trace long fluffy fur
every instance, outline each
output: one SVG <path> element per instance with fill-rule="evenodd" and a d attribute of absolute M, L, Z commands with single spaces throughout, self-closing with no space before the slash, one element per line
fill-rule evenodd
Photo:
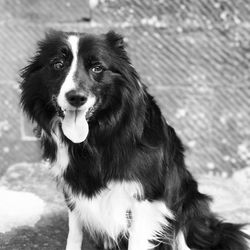
<path fill-rule="evenodd" d="M 113 32 L 103 35 L 84 35 L 85 46 L 91 51 L 93 46 L 97 46 L 99 53 L 104 58 L 109 58 L 109 70 L 113 73 L 108 77 L 102 80 L 100 104 L 93 113 L 88 122 L 90 130 L 87 139 L 79 144 L 74 144 L 64 136 L 59 125 L 58 132 L 62 141 L 67 147 L 69 154 L 69 163 L 61 177 L 71 189 L 73 193 L 83 195 L 90 198 L 95 196 L 112 181 L 138 181 L 143 187 L 145 200 L 154 201 L 163 200 L 175 215 L 175 221 L 172 221 L 172 234 L 176 235 L 179 231 L 183 231 L 187 244 L 191 248 L 203 250 L 248 250 L 246 239 L 249 237 L 240 231 L 242 226 L 219 221 L 209 208 L 210 198 L 198 191 L 197 183 L 186 168 L 184 161 L 184 151 L 182 143 L 172 127 L 167 124 L 158 106 L 141 81 L 136 71 L 132 66 L 124 48 L 121 36 Z M 21 106 L 31 119 L 38 123 L 38 134 L 42 135 L 41 140 L 44 158 L 49 159 L 53 164 L 57 159 L 58 145 L 53 138 L 58 115 L 58 111 L 53 101 L 53 96 L 58 94 L 62 78 L 54 76 L 49 68 L 50 60 L 54 52 L 62 45 L 67 33 L 59 32 L 52 32 L 40 43 L 37 53 L 26 68 L 22 71 L 21 96 Z M 157 249 L 168 249 L 166 245 L 160 244 Z M 67 205 L 72 209 L 76 206 L 74 202 Z"/>

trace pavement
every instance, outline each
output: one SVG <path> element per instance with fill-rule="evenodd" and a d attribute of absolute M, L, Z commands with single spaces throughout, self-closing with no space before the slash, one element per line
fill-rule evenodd
<path fill-rule="evenodd" d="M 9 167 L 0 181 L 0 195 L 1 199 L 0 212 L 0 250 L 30 250 L 34 249 L 45 250 L 57 250 L 65 248 L 68 229 L 67 220 L 67 212 L 62 195 L 58 189 L 48 170 L 48 165 L 43 163 L 20 163 Z M 86 235 L 84 238 L 84 249 L 89 250 L 95 249 L 94 244 L 92 244 Z"/>
<path fill-rule="evenodd" d="M 9 167 L 0 181 L 0 194 L 1 198 L 0 213 L 0 250 L 30 250 L 34 249 L 45 250 L 57 250 L 65 248 L 68 229 L 67 220 L 67 213 L 63 198 L 54 181 L 49 173 L 49 165 L 45 163 L 20 163 Z M 235 222 L 246 223 L 250 223 L 250 168 L 246 168 L 235 172 L 232 176 L 218 176 L 209 174 L 196 176 L 200 184 L 200 191 L 210 194 L 214 199 L 212 209 L 225 219 Z M 86 233 L 84 233 L 83 249 L 88 250 L 92 250 L 97 249 L 95 242 L 91 241 Z"/>

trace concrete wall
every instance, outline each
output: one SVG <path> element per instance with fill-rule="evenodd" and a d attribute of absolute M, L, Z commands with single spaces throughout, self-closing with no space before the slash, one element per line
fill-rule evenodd
<path fill-rule="evenodd" d="M 124 35 L 128 46 L 128 50 L 134 65 L 140 74 L 143 82 L 148 85 L 149 91 L 154 94 L 166 118 L 175 128 L 187 147 L 187 163 L 194 172 L 207 172 L 229 175 L 233 170 L 250 166 L 250 70 L 250 1 L 236 0 L 216 0 L 212 1 L 178 0 L 172 1 L 168 0 L 110 0 L 90 1 L 90 3 L 99 2 L 91 11 L 88 0 L 59 1 L 53 0 L 0 0 L 0 66 L 0 101 L 0 158 L 1 162 L 0 175 L 11 165 L 20 162 L 36 162 L 41 160 L 37 143 L 32 137 L 31 127 L 21 113 L 19 108 L 18 71 L 25 66 L 29 57 L 34 54 L 36 41 L 44 36 L 44 32 L 51 28 L 69 31 L 92 32 L 104 32 L 111 28 Z M 85 21 L 91 18 L 91 22 Z"/>

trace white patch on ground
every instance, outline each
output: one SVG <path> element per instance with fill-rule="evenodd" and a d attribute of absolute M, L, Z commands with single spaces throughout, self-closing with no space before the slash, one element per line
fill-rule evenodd
<path fill-rule="evenodd" d="M 241 189 L 244 194 L 249 193 L 250 195 L 250 167 L 249 167 L 237 171 L 233 173 L 232 180 L 236 183 L 238 183 L 238 187 L 240 186 Z M 250 199 L 250 196 L 249 197 Z"/>
<path fill-rule="evenodd" d="M 1 203 L 0 204 L 0 233 L 4 233 L 11 230 L 13 228 L 20 226 L 34 226 L 35 224 L 40 218 L 44 211 L 45 205 L 44 201 L 34 194 L 27 192 L 15 191 L 4 189 L 3 186 L 0 190 Z"/>
<path fill-rule="evenodd" d="M 214 200 L 211 205 L 213 211 L 222 214 L 229 214 L 231 211 L 232 217 L 234 212 L 244 209 L 249 211 L 250 197 L 250 168 L 244 168 L 244 169 L 237 171 L 230 177 L 224 176 L 224 173 L 220 176 L 213 176 L 213 178 L 205 176 L 198 177 L 199 183 L 199 189 L 202 193 L 209 194 Z"/>
<path fill-rule="evenodd" d="M 249 164 L 250 166 L 250 144 L 247 142 L 243 142 L 242 144 L 238 145 L 237 153 L 241 159 L 247 163 L 247 165 Z"/>

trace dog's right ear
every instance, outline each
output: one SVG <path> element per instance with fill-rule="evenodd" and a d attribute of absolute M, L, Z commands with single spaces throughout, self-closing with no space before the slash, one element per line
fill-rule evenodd
<path fill-rule="evenodd" d="M 37 44 L 37 48 L 35 53 L 33 57 L 28 61 L 28 65 L 22 69 L 21 68 L 20 75 L 20 76 L 23 80 L 23 82 L 28 81 L 29 78 L 36 72 L 40 70 L 43 66 L 43 64 L 41 60 L 41 52 L 44 42 L 45 38 L 44 40 L 40 40 Z"/>
<path fill-rule="evenodd" d="M 61 31 L 58 31 L 53 29 L 49 29 L 45 34 L 45 37 L 38 42 L 37 45 L 37 49 L 35 55 L 33 56 L 29 62 L 29 64 L 21 70 L 20 75 L 22 79 L 27 80 L 31 75 L 37 71 L 39 71 L 43 66 L 42 58 L 41 57 L 41 53 L 46 47 L 48 42 L 53 42 L 55 39 L 55 41 L 59 38 L 57 37 L 61 37 L 65 36 L 65 33 Z"/>
<path fill-rule="evenodd" d="M 42 110 L 44 109 L 44 103 L 41 102 L 38 97 L 40 93 L 40 85 L 39 71 L 43 68 L 43 64 L 41 58 L 39 45 L 38 43 L 38 48 L 36 53 L 29 61 L 27 66 L 20 70 L 20 75 L 21 79 L 19 85 L 21 91 L 20 96 L 20 104 L 23 110 L 27 115 L 30 120 L 38 123 L 41 127 L 46 128 L 46 123 L 49 122 L 47 118 L 43 116 Z"/>
<path fill-rule="evenodd" d="M 119 34 L 113 31 L 109 31 L 106 35 L 106 38 L 109 44 L 113 47 L 121 49 L 124 49 L 125 45 L 124 40 L 122 36 L 122 35 Z"/>

